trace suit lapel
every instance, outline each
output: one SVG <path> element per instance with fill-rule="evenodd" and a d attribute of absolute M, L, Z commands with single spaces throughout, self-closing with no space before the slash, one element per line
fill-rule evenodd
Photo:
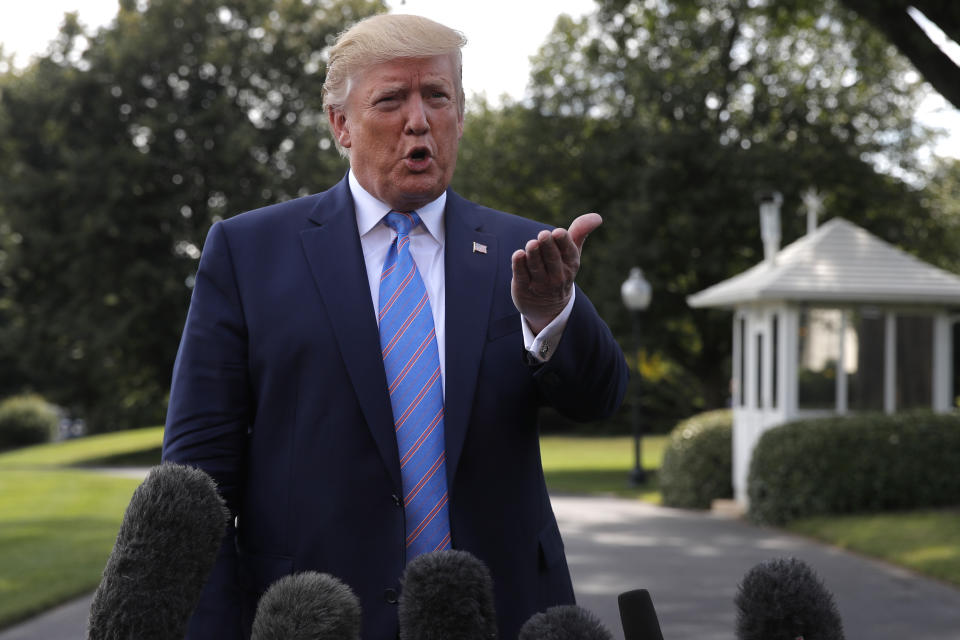
<path fill-rule="evenodd" d="M 474 205 L 448 190 L 445 218 L 446 239 L 445 246 L 446 331 L 445 418 L 446 462 L 449 487 L 454 478 L 466 436 L 482 354 L 486 340 L 488 323 L 498 264 L 497 239 L 494 235 L 482 231 L 482 222 Z"/>
<path fill-rule="evenodd" d="M 377 328 L 356 221 L 354 204 L 345 178 L 319 202 L 309 217 L 316 226 L 301 231 L 301 241 L 316 285 L 324 302 L 349 376 L 365 418 L 386 467 L 397 488 L 401 487 L 398 453 Z"/>

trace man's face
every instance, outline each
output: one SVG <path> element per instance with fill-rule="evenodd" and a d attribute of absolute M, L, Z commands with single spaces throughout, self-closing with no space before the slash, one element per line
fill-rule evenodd
<path fill-rule="evenodd" d="M 425 58 L 401 58 L 367 67 L 352 78 L 348 96 L 343 109 L 329 113 L 335 134 L 343 147 L 349 149 L 351 168 L 360 184 L 375 197 L 399 211 L 411 211 L 436 199 L 449 185 L 455 169 L 457 151 L 463 128 L 455 82 L 456 64 L 453 56 L 436 56 Z"/>

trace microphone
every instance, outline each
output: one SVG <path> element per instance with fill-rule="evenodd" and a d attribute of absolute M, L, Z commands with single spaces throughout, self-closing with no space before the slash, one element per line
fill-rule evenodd
<path fill-rule="evenodd" d="M 645 589 L 638 589 L 622 593 L 618 597 L 618 602 L 621 620 L 624 632 L 625 640 L 663 640 L 663 637 L 656 612 L 649 592 Z"/>
<path fill-rule="evenodd" d="M 400 640 L 492 640 L 497 638 L 497 626 L 494 602 L 492 579 L 487 567 L 469 552 L 456 550 L 442 550 L 419 555 L 408 563 L 402 579 L 402 587 L 398 605 Z"/>
<path fill-rule="evenodd" d="M 737 610 L 736 635 L 739 640 L 768 640 L 774 638 L 783 638 L 789 640 L 843 640 L 844 636 L 841 619 L 832 595 L 812 569 L 798 558 L 782 559 L 761 562 L 746 573 L 735 598 Z"/>
<path fill-rule="evenodd" d="M 87 633 L 88 640 L 125 640 L 131 638 L 142 640 L 180 640 L 185 636 L 188 623 L 216 558 L 230 515 L 211 478 L 201 470 L 172 463 L 166 463 L 152 468 L 145 480 L 134 492 L 125 512 L 114 547 L 108 559 L 90 608 Z"/>
<path fill-rule="evenodd" d="M 251 640 L 360 640 L 361 610 L 358 598 L 348 586 L 331 575 L 311 571 L 285 576 L 273 583 L 259 600 L 252 628 Z"/>
<path fill-rule="evenodd" d="M 613 640 L 610 632 L 593 613 L 581 607 L 574 605 L 560 605 L 549 608 L 545 611 L 534 615 L 525 622 L 519 633 L 518 640 Z"/>

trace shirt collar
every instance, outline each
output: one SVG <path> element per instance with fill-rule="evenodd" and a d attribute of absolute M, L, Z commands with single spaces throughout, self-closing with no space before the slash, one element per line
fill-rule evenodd
<path fill-rule="evenodd" d="M 389 205 L 380 201 L 362 187 L 351 170 L 348 174 L 348 180 L 356 211 L 358 230 L 361 237 L 371 231 L 392 209 Z M 445 190 L 437 199 L 417 209 L 416 211 L 426 229 L 434 239 L 442 245 L 444 240 L 444 230 L 443 219 L 447 194 Z"/>

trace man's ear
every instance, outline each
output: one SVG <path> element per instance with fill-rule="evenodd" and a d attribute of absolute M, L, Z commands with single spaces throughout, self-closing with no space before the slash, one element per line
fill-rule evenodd
<path fill-rule="evenodd" d="M 345 113 L 343 109 L 330 106 L 328 109 L 328 116 L 334 136 L 341 147 L 346 148 L 350 148 L 351 144 L 350 135 L 350 127 Z"/>

